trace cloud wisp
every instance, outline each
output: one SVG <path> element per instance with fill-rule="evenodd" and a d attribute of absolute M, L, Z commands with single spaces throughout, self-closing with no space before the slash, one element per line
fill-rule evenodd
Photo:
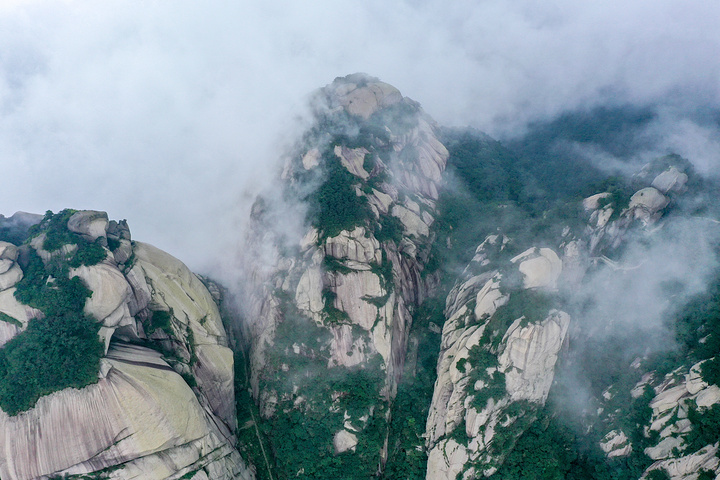
<path fill-rule="evenodd" d="M 28 0 L 3 3 L 0 12 L 0 159 L 7 182 L 0 191 L 1 212 L 58 210 L 67 207 L 107 210 L 112 218 L 127 218 L 136 238 L 155 243 L 199 269 L 210 267 L 236 242 L 246 221 L 254 194 L 274 180 L 283 149 L 297 138 L 299 124 L 293 120 L 302 113 L 308 94 L 339 76 L 362 70 L 398 87 L 444 125 L 471 125 L 498 136 L 512 135 L 532 121 L 548 119 L 564 111 L 606 104 L 649 104 L 663 102 L 685 109 L 720 105 L 720 34 L 713 20 L 720 16 L 720 6 L 709 2 L 646 1 L 615 2 L 601 6 L 563 0 L 552 2 L 459 1 L 449 5 L 438 0 L 352 2 L 345 0 L 307 4 L 284 1 L 265 3 L 213 1 L 109 2 Z M 676 147 L 715 155 L 718 143 L 715 130 L 688 123 L 667 140 Z M 716 167 L 716 162 L 707 160 L 707 171 Z"/>

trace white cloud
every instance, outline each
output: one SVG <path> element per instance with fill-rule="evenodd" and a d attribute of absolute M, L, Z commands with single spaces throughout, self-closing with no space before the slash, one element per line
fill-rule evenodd
<path fill-rule="evenodd" d="M 201 269 L 231 246 L 246 213 L 250 193 L 269 183 L 282 147 L 293 139 L 297 116 L 308 93 L 342 75 L 361 70 L 381 78 L 420 102 L 442 124 L 472 124 L 493 134 L 508 133 L 532 120 L 546 118 L 567 109 L 606 103 L 646 103 L 673 97 L 690 99 L 690 109 L 696 104 L 719 105 L 720 3 L 694 1 L 570 2 L 438 1 L 394 2 L 337 0 L 332 2 L 114 1 L 36 1 L 4 3 L 0 11 L 0 160 L 5 181 L 0 193 L 0 212 L 58 210 L 65 207 L 106 209 L 113 218 L 127 218 L 136 238 L 152 242 Z"/>

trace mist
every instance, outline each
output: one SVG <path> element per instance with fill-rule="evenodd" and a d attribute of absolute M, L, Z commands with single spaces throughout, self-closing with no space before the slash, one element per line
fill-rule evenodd
<path fill-rule="evenodd" d="M 720 5 L 711 2 L 643 1 L 584 4 L 565 0 L 553 2 L 459 1 L 350 2 L 346 0 L 308 4 L 280 1 L 266 3 L 210 1 L 200 4 L 187 0 L 170 2 L 17 0 L 0 5 L 0 160 L 5 181 L 0 192 L 0 213 L 57 211 L 66 208 L 107 210 L 111 218 L 128 220 L 134 238 L 156 244 L 202 272 L 220 264 L 242 237 L 255 193 L 271 186 L 280 169 L 280 158 L 302 131 L 308 95 L 337 77 L 361 70 L 395 86 L 417 102 L 442 125 L 470 125 L 502 139 L 522 134 L 533 122 L 549 120 L 564 112 L 604 105 L 666 105 L 683 123 L 658 121 L 655 133 L 671 147 L 699 161 L 698 171 L 711 175 L 718 169 L 718 127 L 698 124 L 685 113 L 720 106 L 720 32 L 716 27 Z"/>

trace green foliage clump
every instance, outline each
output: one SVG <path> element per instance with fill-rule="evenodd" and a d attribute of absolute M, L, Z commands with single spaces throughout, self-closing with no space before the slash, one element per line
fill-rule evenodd
<path fill-rule="evenodd" d="M 661 468 L 660 468 L 649 471 L 645 478 L 648 480 L 671 480 L 671 476 L 669 475 L 667 471 Z"/>
<path fill-rule="evenodd" d="M 78 248 L 73 257 L 69 260 L 68 265 L 73 268 L 77 268 L 82 265 L 91 266 L 99 263 L 106 258 L 107 254 L 105 249 L 99 242 L 100 238 L 95 242 L 89 242 L 82 239 L 78 244 Z"/>
<path fill-rule="evenodd" d="M 357 195 L 355 187 L 359 180 L 343 167 L 340 161 L 334 154 L 332 150 L 328 149 L 323 156 L 322 166 L 325 175 L 319 187 L 308 199 L 310 203 L 309 218 L 312 225 L 318 229 L 321 239 L 338 235 L 343 230 L 351 230 L 357 226 L 366 225 L 372 216 L 372 212 L 365 196 Z"/>
<path fill-rule="evenodd" d="M 688 418 L 692 425 L 692 429 L 685 438 L 686 450 L 690 452 L 694 452 L 707 445 L 717 443 L 720 432 L 720 405 L 716 404 L 710 407 L 700 409 L 691 407 L 688 412 Z"/>
<path fill-rule="evenodd" d="M 630 199 L 636 190 L 629 182 L 622 178 L 617 176 L 613 176 L 596 183 L 585 190 L 585 196 L 588 196 L 599 193 L 609 193 L 610 195 L 599 200 L 598 204 L 600 208 L 610 205 L 613 209 L 611 220 L 618 218 L 621 212 L 629 206 Z"/>
<path fill-rule="evenodd" d="M 113 252 L 117 250 L 120 247 L 121 243 L 119 239 L 108 237 L 107 240 L 108 245 L 108 249 Z"/>
<path fill-rule="evenodd" d="M 86 302 L 92 293 L 79 277 L 68 278 L 69 267 L 97 260 L 100 250 L 104 259 L 104 249 L 98 245 L 92 244 L 69 232 L 66 227 L 67 220 L 75 211 L 66 210 L 55 216 L 49 211 L 42 222 L 34 227 L 31 234 L 46 233 L 45 247 L 55 252 L 67 243 L 74 243 L 80 246 L 73 257 L 55 257 L 46 265 L 33 249 L 29 249 L 23 270 L 24 276 L 16 285 L 15 297 L 19 302 L 43 311 L 44 317 L 31 319 L 26 329 L 3 346 L 0 350 L 0 406 L 7 414 L 14 415 L 33 407 L 39 398 L 55 391 L 70 387 L 80 388 L 97 381 L 100 360 L 105 350 L 98 336 L 99 326 L 96 321 L 82 313 Z"/>
<path fill-rule="evenodd" d="M 63 314 L 67 312 L 78 312 L 83 310 L 86 300 L 92 293 L 85 285 L 79 277 L 67 278 L 67 265 L 58 264 L 51 264 L 46 267 L 41 258 L 36 254 L 34 250 L 30 250 L 28 265 L 23 270 L 24 276 L 16 286 L 15 298 L 20 302 L 38 309 L 51 316 Z"/>
<path fill-rule="evenodd" d="M 160 310 L 155 310 L 151 311 L 151 315 L 149 321 L 146 325 L 147 334 L 152 334 L 158 329 L 162 330 L 168 335 L 173 336 L 172 323 L 173 314 L 172 309 L 170 311 Z"/>
<path fill-rule="evenodd" d="M 541 291 L 532 289 L 515 290 L 510 294 L 508 302 L 504 305 L 498 308 L 491 318 L 487 328 L 491 333 L 494 344 L 498 344 L 507 330 L 514 321 L 523 317 L 522 325 L 526 325 L 543 321 L 555 304 L 555 300 L 553 296 Z"/>
<path fill-rule="evenodd" d="M 6 343 L 0 351 L 0 407 L 11 416 L 33 407 L 40 397 L 68 387 L 80 388 L 97 381 L 97 373 L 99 369 L 99 361 L 104 352 L 103 345 L 99 342 L 98 333 L 99 325 L 92 319 L 79 312 L 64 312 L 64 313 L 30 321 L 26 330 Z"/>
<path fill-rule="evenodd" d="M 513 449 L 517 441 L 531 424 L 535 421 L 539 405 L 533 403 L 528 401 L 521 400 L 510 403 L 503 411 L 503 415 L 495 430 L 495 434 L 489 447 L 493 454 L 499 456 L 504 456 Z"/>
<path fill-rule="evenodd" d="M 577 452 L 573 447 L 574 437 L 571 430 L 559 423 L 543 412 L 535 422 L 520 437 L 500 468 L 490 479 L 495 480 L 565 480 L 572 467 L 573 462 L 577 459 Z"/>
<path fill-rule="evenodd" d="M 20 327 L 22 326 L 22 323 L 18 320 L 13 317 L 2 312 L 0 312 L 0 321 L 1 321 Z"/>
<path fill-rule="evenodd" d="M 375 231 L 375 237 L 380 242 L 393 241 L 397 244 L 402 240 L 404 232 L 404 227 L 401 221 L 395 216 L 389 214 L 381 216 L 379 224 L 379 229 Z"/>
<path fill-rule="evenodd" d="M 47 211 L 42 221 L 38 224 L 30 228 L 30 234 L 34 236 L 44 233 L 45 237 L 42 248 L 50 252 L 54 252 L 66 245 L 75 245 L 77 247 L 73 253 L 68 254 L 67 263 L 71 268 L 76 268 L 82 265 L 90 266 L 98 263 L 105 259 L 107 254 L 104 248 L 100 243 L 100 237 L 94 243 L 87 240 L 81 236 L 68 230 L 67 226 L 68 220 L 78 211 L 70 209 L 66 209 L 56 214 L 51 211 Z"/>
<path fill-rule="evenodd" d="M 471 391 L 473 398 L 472 404 L 475 409 L 479 411 L 485 408 L 490 399 L 498 400 L 507 394 L 506 390 L 505 375 L 496 369 L 498 365 L 497 357 L 487 349 L 487 345 L 482 342 L 472 347 L 469 352 L 467 363 L 471 368 L 468 384 L 468 388 L 472 389 L 477 381 L 482 381 L 484 386 L 478 390 Z M 465 366 L 461 366 L 459 360 L 458 369 Z M 494 370 L 492 373 L 488 373 L 488 370 Z"/>
<path fill-rule="evenodd" d="M 336 294 L 328 288 L 325 288 L 322 293 L 324 302 L 323 313 L 324 311 L 326 320 L 329 324 L 346 324 L 350 323 L 350 319 L 347 313 L 335 307 L 334 302 L 336 298 Z"/>
<path fill-rule="evenodd" d="M 78 211 L 70 209 L 66 209 L 54 215 L 52 211 L 47 211 L 42 221 L 37 225 L 31 227 L 30 232 L 34 235 L 44 232 L 46 236 L 42 247 L 49 252 L 53 252 L 59 249 L 66 244 L 71 244 L 75 243 L 75 236 L 67 228 L 67 223 L 71 216 Z"/>
<path fill-rule="evenodd" d="M 326 272 L 335 272 L 343 274 L 348 274 L 353 272 L 353 270 L 347 266 L 338 259 L 330 255 L 326 255 L 323 259 L 323 267 Z"/>
<path fill-rule="evenodd" d="M 716 474 L 712 470 L 702 469 L 701 469 L 698 475 L 697 480 L 715 480 L 716 478 Z"/>

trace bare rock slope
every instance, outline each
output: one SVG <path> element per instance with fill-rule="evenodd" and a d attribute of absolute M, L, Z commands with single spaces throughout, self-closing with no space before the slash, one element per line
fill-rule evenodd
<path fill-rule="evenodd" d="M 178 260 L 152 246 L 132 241 L 126 223 L 109 221 L 104 212 L 68 211 L 46 216 L 34 238 L 21 247 L 21 258 L 36 255 L 47 265 L 69 261 L 68 279 L 77 277 L 91 292 L 82 312 L 95 323 L 101 356 L 95 381 L 81 388 L 64 388 L 41 396 L 31 407 L 12 415 L 0 411 L 0 475 L 3 479 L 22 480 L 53 477 L 82 478 L 95 472 L 103 478 L 132 479 L 212 478 L 217 479 L 253 478 L 253 474 L 234 447 L 235 420 L 233 382 L 233 358 L 215 301 L 201 281 Z M 33 319 L 60 315 L 59 310 L 44 311 L 20 304 L 14 295 L 16 278 L 2 289 L 0 310 L 16 322 L 1 322 L 8 348 L 33 328 Z M 99 255 L 93 260 L 73 264 L 75 252 L 92 243 Z M 4 258 L 17 260 L 16 246 L 3 243 Z M 52 245 L 53 236 L 62 238 L 62 245 Z M 51 283 L 53 276 L 43 273 L 40 277 Z M 58 228 L 45 228 L 55 220 Z"/>

